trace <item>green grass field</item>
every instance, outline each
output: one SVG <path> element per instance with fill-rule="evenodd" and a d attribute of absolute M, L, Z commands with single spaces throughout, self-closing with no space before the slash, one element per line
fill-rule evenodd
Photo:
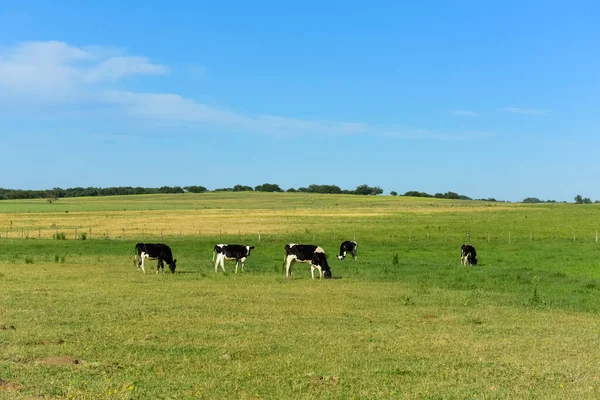
<path fill-rule="evenodd" d="M 600 394 L 600 351 L 596 345 L 600 334 L 600 271 L 595 237 L 600 209 L 597 205 L 544 204 L 532 205 L 405 198 L 294 194 L 237 193 L 63 199 L 52 205 L 42 201 L 0 202 L 0 399 L 81 398 L 167 399 L 398 398 L 450 399 L 549 398 L 598 398 Z M 285 280 L 282 267 L 284 243 L 317 243 L 326 249 L 335 280 L 312 281 L 307 264 L 294 265 L 295 280 Z M 141 274 L 132 265 L 135 242 L 162 240 L 178 258 L 177 274 Z M 226 263 L 227 274 L 213 272 L 211 248 L 218 242 L 256 245 L 243 274 L 233 274 L 234 264 Z M 467 230 L 478 251 L 480 264 L 472 268 L 460 266 L 459 250 Z M 355 238 L 359 244 L 359 259 L 339 261 L 334 257 L 342 240 Z M 57 232 L 66 232 L 66 240 L 50 239 Z M 92 231 L 91 237 L 81 240 L 80 233 Z"/>

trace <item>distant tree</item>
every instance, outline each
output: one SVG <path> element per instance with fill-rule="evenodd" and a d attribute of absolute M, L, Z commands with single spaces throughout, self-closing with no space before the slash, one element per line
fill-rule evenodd
<path fill-rule="evenodd" d="M 376 186 L 377 187 L 371 187 L 365 184 L 359 186 L 357 186 L 354 192 L 355 194 L 362 195 L 378 195 L 382 193 L 383 193 L 383 191 L 380 187 Z"/>
<path fill-rule="evenodd" d="M 590 198 L 587 197 L 583 199 L 583 204 L 592 204 L 592 202 Z"/>
<path fill-rule="evenodd" d="M 395 191 L 391 191 L 390 194 L 392 196 L 396 196 L 399 194 Z"/>
<path fill-rule="evenodd" d="M 524 199 L 523 199 L 522 203 L 542 203 L 543 201 L 536 197 L 528 197 Z"/>
<path fill-rule="evenodd" d="M 342 193 L 342 192 L 341 188 L 335 185 L 321 185 L 311 184 L 307 188 L 303 188 L 306 192 L 313 193 L 329 193 L 338 194 Z"/>
<path fill-rule="evenodd" d="M 268 192 L 283 192 L 283 191 L 278 184 L 274 184 L 266 183 L 265 184 L 259 185 L 254 188 L 255 191 Z"/>
<path fill-rule="evenodd" d="M 415 197 L 433 197 L 433 196 L 429 194 L 424 192 L 414 191 L 409 191 L 405 193 L 404 196 Z"/>
<path fill-rule="evenodd" d="M 252 187 L 244 185 L 236 185 L 233 187 L 233 191 L 235 192 L 242 191 L 252 191 L 254 190 Z"/>
<path fill-rule="evenodd" d="M 286 192 L 297 192 L 297 190 L 292 187 L 292 188 L 287 189 Z"/>
<path fill-rule="evenodd" d="M 218 188 L 213 191 L 215 192 L 232 192 L 233 190 L 233 188 Z"/>
<path fill-rule="evenodd" d="M 581 195 L 576 195 L 574 199 L 576 205 L 577 204 L 583 204 L 583 199 Z"/>
<path fill-rule="evenodd" d="M 186 191 L 192 193 L 202 193 L 207 191 L 207 188 L 203 186 L 187 186 L 183 188 Z"/>
<path fill-rule="evenodd" d="M 159 194 L 160 193 L 183 193 L 184 191 L 181 187 L 177 186 L 173 187 L 167 186 L 163 186 L 158 189 Z"/>

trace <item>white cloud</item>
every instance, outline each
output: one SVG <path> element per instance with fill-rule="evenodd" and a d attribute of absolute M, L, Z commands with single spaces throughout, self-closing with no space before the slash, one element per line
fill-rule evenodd
<path fill-rule="evenodd" d="M 0 52 L 0 89 L 9 99 L 13 96 L 30 98 L 38 102 L 46 101 L 50 102 L 76 100 L 80 101 L 82 97 L 90 97 L 91 85 L 102 82 L 115 82 L 129 75 L 165 74 L 169 69 L 165 66 L 153 64 L 144 57 L 108 56 L 106 48 L 92 47 L 85 49 L 73 46 L 63 42 L 50 41 L 48 42 L 26 42 L 9 49 Z"/>
<path fill-rule="evenodd" d="M 172 94 L 140 93 L 117 91 L 104 91 L 103 101 L 110 104 L 117 104 L 122 112 L 137 118 L 194 123 L 201 122 L 255 132 L 282 134 L 312 134 L 316 133 L 337 134 L 352 134 L 369 132 L 369 127 L 364 124 L 347 122 L 308 120 L 265 115 L 261 116 L 246 116 L 236 112 L 224 110 L 208 105 L 198 103 L 191 99 Z"/>
<path fill-rule="evenodd" d="M 168 68 L 163 65 L 150 64 L 149 60 L 143 57 L 122 57 L 112 57 L 103 61 L 98 65 L 85 72 L 84 79 L 87 82 L 92 83 L 106 81 L 117 81 L 129 75 L 141 75 L 164 74 L 168 72 Z"/>
<path fill-rule="evenodd" d="M 451 110 L 450 109 L 449 114 L 456 116 L 465 117 L 479 117 L 479 114 L 475 112 L 466 110 Z"/>
<path fill-rule="evenodd" d="M 538 109 L 531 108 L 509 107 L 504 107 L 503 109 L 504 111 L 516 114 L 526 115 L 543 116 L 547 115 L 546 111 Z"/>
<path fill-rule="evenodd" d="M 177 123 L 202 124 L 214 127 L 234 129 L 238 131 L 282 135 L 326 134 L 335 135 L 367 134 L 381 136 L 424 138 L 446 138 L 452 135 L 420 131 L 405 133 L 389 132 L 358 122 L 301 119 L 269 115 L 246 115 L 239 112 L 216 107 L 171 93 L 148 93 L 114 89 L 115 85 L 130 76 L 164 75 L 170 71 L 167 66 L 153 63 L 145 57 L 125 55 L 121 50 L 109 47 L 93 46 L 78 47 L 62 42 L 51 41 L 47 42 L 26 42 L 7 49 L 0 49 L 0 111 L 19 109 L 32 115 L 46 107 L 47 115 L 65 115 L 80 113 L 87 116 L 94 115 L 105 118 L 109 112 L 113 116 L 125 116 L 136 119 Z M 453 111 L 454 115 L 477 116 L 473 111 Z"/>

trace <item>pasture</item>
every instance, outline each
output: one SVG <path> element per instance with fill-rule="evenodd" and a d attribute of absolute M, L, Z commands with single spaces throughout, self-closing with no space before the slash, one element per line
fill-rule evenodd
<path fill-rule="evenodd" d="M 596 345 L 600 334 L 600 245 L 595 239 L 600 207 L 595 205 L 550 204 L 532 205 L 392 197 L 284 193 L 205 193 L 194 194 L 62 199 L 52 205 L 39 200 L 0 202 L 0 399 L 95 398 L 207 398 L 273 399 L 290 398 L 446 398 L 597 398 L 600 394 L 600 351 Z M 282 269 L 284 243 L 317 243 L 326 250 L 335 280 L 311 280 L 308 264 L 294 264 L 294 280 L 285 280 Z M 176 274 L 154 275 L 155 261 L 147 262 L 147 275 L 137 272 L 132 261 L 136 241 L 169 243 L 178 261 Z M 256 245 L 242 274 L 233 274 L 234 263 L 226 262 L 227 274 L 215 273 L 211 263 L 213 245 L 218 242 Z M 460 265 L 460 247 L 468 230 L 480 262 L 471 269 Z M 340 262 L 335 257 L 342 239 L 358 240 L 358 259 Z M 66 240 L 52 239 L 62 232 Z"/>

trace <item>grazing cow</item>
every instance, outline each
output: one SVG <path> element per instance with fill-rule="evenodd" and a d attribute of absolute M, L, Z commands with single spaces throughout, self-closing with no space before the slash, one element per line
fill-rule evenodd
<path fill-rule="evenodd" d="M 291 266 L 296 262 L 311 263 L 311 273 L 312 279 L 315 279 L 314 270 L 318 268 L 320 278 L 332 278 L 331 270 L 328 264 L 324 250 L 320 247 L 313 245 L 291 244 L 285 244 L 284 266 L 286 270 L 286 278 L 293 278 L 292 275 Z"/>
<path fill-rule="evenodd" d="M 134 257 L 134 265 L 137 265 L 137 269 L 141 269 L 145 274 L 144 263 L 145 259 L 158 259 L 157 270 L 157 275 L 160 269 L 164 274 L 164 262 L 166 262 L 171 272 L 174 273 L 176 268 L 176 259 L 173 259 L 172 252 L 169 246 L 162 244 L 156 244 L 138 243 L 135 247 L 136 253 Z"/>
<path fill-rule="evenodd" d="M 344 260 L 347 254 L 348 253 L 352 254 L 354 260 L 355 259 L 357 258 L 357 242 L 355 241 L 343 241 L 340 247 L 340 252 L 338 256 L 339 261 L 340 260 Z"/>
<path fill-rule="evenodd" d="M 476 251 L 474 247 L 470 245 L 466 244 L 463 244 L 461 248 L 461 265 L 477 265 Z"/>
<path fill-rule="evenodd" d="M 224 264 L 224 260 L 236 260 L 236 268 L 235 273 L 239 272 L 238 271 L 238 265 L 241 261 L 241 269 L 243 273 L 244 267 L 244 263 L 246 259 L 250 254 L 251 250 L 255 248 L 254 246 L 250 246 L 231 244 L 218 244 L 214 246 L 213 259 L 215 271 L 217 272 L 219 263 L 224 273 L 225 271 Z"/>

